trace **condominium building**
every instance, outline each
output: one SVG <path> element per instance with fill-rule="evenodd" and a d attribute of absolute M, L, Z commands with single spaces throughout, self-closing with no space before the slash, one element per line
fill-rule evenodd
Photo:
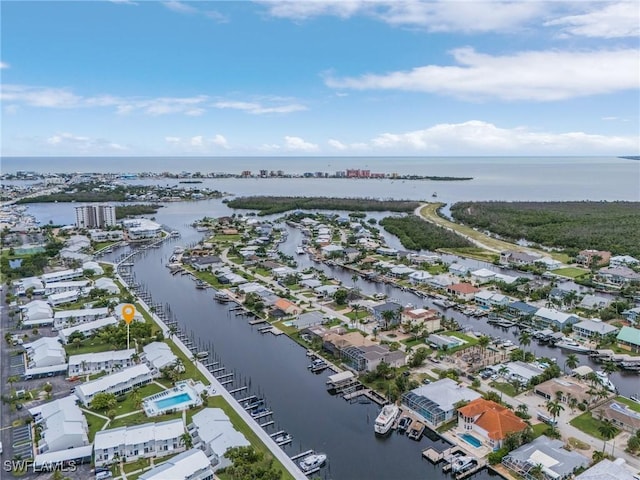
<path fill-rule="evenodd" d="M 87 205 L 75 207 L 76 219 L 76 226 L 79 228 L 101 228 L 116 225 L 116 212 L 115 206 L 109 205 Z"/>

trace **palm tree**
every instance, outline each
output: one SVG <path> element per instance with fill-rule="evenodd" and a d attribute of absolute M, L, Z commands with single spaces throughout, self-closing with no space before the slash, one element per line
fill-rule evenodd
<path fill-rule="evenodd" d="M 139 390 L 136 388 L 134 388 L 131 393 L 131 396 L 132 402 L 137 409 L 141 406 L 141 398 Z"/>
<path fill-rule="evenodd" d="M 526 415 L 528 412 L 528 408 L 527 404 L 521 403 L 523 404 L 518 405 L 517 409 L 516 407 L 517 412 L 521 414 L 522 416 L 526 416 Z"/>
<path fill-rule="evenodd" d="M 483 357 L 483 361 L 486 354 L 486 349 L 490 342 L 490 338 L 486 335 L 481 335 L 479 339 L 478 338 L 478 343 L 479 347 L 482 349 Z"/>
<path fill-rule="evenodd" d="M 393 321 L 396 317 L 396 312 L 392 310 L 384 310 L 381 315 L 384 321 L 385 325 L 385 330 L 387 330 L 390 322 Z"/>
<path fill-rule="evenodd" d="M 602 371 L 607 374 L 610 374 L 615 372 L 619 370 L 619 368 L 616 363 L 615 363 L 611 361 L 606 361 L 602 367 Z"/>
<path fill-rule="evenodd" d="M 184 445 L 187 450 L 191 449 L 193 446 L 193 439 L 189 433 L 185 431 L 180 437 L 180 443 Z"/>
<path fill-rule="evenodd" d="M 359 279 L 360 278 L 358 274 L 354 273 L 353 275 L 352 273 L 351 280 L 352 280 L 354 285 L 354 290 L 356 287 L 356 285 Z"/>
<path fill-rule="evenodd" d="M 577 367 L 579 363 L 579 362 L 578 358 L 576 354 L 568 354 L 565 360 L 564 364 L 565 370 L 565 374 L 567 367 L 573 369 Z"/>
<path fill-rule="evenodd" d="M 178 325 L 172 324 L 168 329 L 168 336 L 170 340 L 174 335 L 176 335 L 177 334 L 179 330 L 177 326 Z"/>
<path fill-rule="evenodd" d="M 558 417 L 561 412 L 565 410 L 563 406 L 557 401 L 548 401 L 546 405 L 547 410 L 552 417 L 555 423 L 557 417 Z"/>
<path fill-rule="evenodd" d="M 509 368 L 504 365 L 502 365 L 499 370 L 498 372 L 501 377 L 502 375 L 503 379 L 509 372 Z"/>
<path fill-rule="evenodd" d="M 606 443 L 609 439 L 610 440 L 616 436 L 618 432 L 618 430 L 614 424 L 609 420 L 604 420 L 598 428 L 599 432 L 604 439 L 603 449 L 602 452 L 605 453 Z"/>
<path fill-rule="evenodd" d="M 358 312 L 360 308 L 360 305 L 356 303 L 352 304 L 352 310 L 354 313 L 354 317 L 353 321 L 356 322 L 358 321 Z"/>
<path fill-rule="evenodd" d="M 541 464 L 538 464 L 529 469 L 528 474 L 531 478 L 538 480 L 538 479 L 542 479 L 544 478 L 544 474 L 543 469 Z"/>
<path fill-rule="evenodd" d="M 521 332 L 518 339 L 521 346 L 524 347 L 528 347 L 531 343 L 531 333 L 525 330 Z"/>

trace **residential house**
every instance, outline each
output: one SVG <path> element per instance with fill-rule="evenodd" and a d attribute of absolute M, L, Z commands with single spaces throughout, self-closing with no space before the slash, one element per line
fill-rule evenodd
<path fill-rule="evenodd" d="M 195 270 L 200 271 L 212 271 L 222 266 L 223 264 L 222 260 L 218 256 L 210 255 L 203 255 L 205 256 L 194 257 L 191 262 L 191 264 Z"/>
<path fill-rule="evenodd" d="M 640 329 L 624 326 L 617 335 L 616 339 L 619 347 L 623 349 L 631 351 L 636 353 L 640 353 Z"/>
<path fill-rule="evenodd" d="M 381 255 L 393 257 L 396 257 L 398 253 L 398 250 L 393 248 L 385 247 L 380 247 L 376 249 L 376 253 Z"/>
<path fill-rule="evenodd" d="M 325 320 L 324 313 L 317 311 L 311 311 L 299 315 L 293 322 L 297 329 L 300 330 L 313 326 L 317 325 L 321 325 Z"/>
<path fill-rule="evenodd" d="M 95 435 L 94 444 L 94 460 L 97 467 L 119 462 L 122 459 L 126 458 L 128 462 L 150 457 L 161 457 L 183 451 L 185 447 L 181 438 L 185 431 L 183 420 L 179 418 L 162 422 L 142 424 L 98 431 Z"/>
<path fill-rule="evenodd" d="M 313 289 L 316 294 L 320 297 L 325 298 L 332 298 L 335 293 L 342 287 L 335 285 L 330 284 L 328 285 L 322 285 Z"/>
<path fill-rule="evenodd" d="M 91 273 L 94 275 L 103 275 L 104 273 L 104 269 L 100 266 L 98 262 L 92 261 L 87 261 L 89 262 L 84 262 L 82 266 L 83 271 L 87 273 L 87 274 Z"/>
<path fill-rule="evenodd" d="M 331 244 L 322 247 L 321 250 L 324 256 L 327 257 L 343 256 L 344 254 L 344 248 L 338 245 Z"/>
<path fill-rule="evenodd" d="M 106 290 L 109 294 L 116 295 L 120 293 L 120 289 L 115 283 L 113 279 L 106 277 L 102 277 L 97 279 L 96 279 L 94 284 L 94 288 L 101 290 Z"/>
<path fill-rule="evenodd" d="M 476 400 L 482 396 L 478 393 L 460 384 L 449 378 L 445 378 L 427 385 L 423 385 L 402 395 L 402 404 L 420 416 L 430 426 L 435 428 L 452 419 L 456 413 L 456 406 L 459 402 Z"/>
<path fill-rule="evenodd" d="M 335 356 L 340 357 L 342 351 L 350 347 L 355 347 L 359 348 L 377 345 L 377 343 L 362 335 L 359 331 L 346 333 L 343 331 L 336 331 L 332 330 L 324 334 L 322 338 L 323 342 L 323 349 Z"/>
<path fill-rule="evenodd" d="M 50 305 L 46 302 L 41 300 L 34 300 L 20 307 L 22 315 L 23 322 L 30 321 L 45 320 L 50 321 L 53 317 L 53 310 Z"/>
<path fill-rule="evenodd" d="M 322 286 L 322 282 L 320 280 L 313 278 L 309 279 L 306 279 L 299 282 L 299 284 L 303 287 L 311 289 L 314 289 L 318 287 Z"/>
<path fill-rule="evenodd" d="M 146 364 L 139 364 L 82 384 L 75 387 L 75 394 L 84 406 L 89 406 L 95 395 L 102 392 L 111 393 L 117 396 L 121 395 L 147 384 L 156 376 L 156 372 L 151 370 Z"/>
<path fill-rule="evenodd" d="M 392 367 L 403 367 L 406 363 L 406 354 L 400 350 L 390 351 L 389 346 L 375 344 L 366 346 L 351 346 L 343 348 L 340 352 L 341 357 L 345 363 L 355 370 L 359 372 L 365 371 L 369 372 L 375 370 L 380 363 L 385 363 Z"/>
<path fill-rule="evenodd" d="M 477 305 L 483 308 L 490 308 L 504 306 L 508 305 L 511 300 L 510 298 L 502 294 L 484 290 L 477 292 L 474 296 L 474 300 Z"/>
<path fill-rule="evenodd" d="M 74 325 L 60 330 L 58 331 L 58 335 L 63 344 L 67 344 L 71 335 L 75 332 L 79 332 L 85 337 L 91 336 L 97 331 L 109 325 L 117 325 L 118 321 L 115 317 L 111 316 L 110 317 L 100 318 L 97 320 Z"/>
<path fill-rule="evenodd" d="M 409 274 L 408 278 L 411 283 L 415 285 L 421 285 L 426 284 L 429 279 L 433 276 L 428 272 L 424 270 L 419 270 Z"/>
<path fill-rule="evenodd" d="M 626 465 L 625 459 L 618 458 L 613 461 L 608 459 L 603 459 L 594 465 L 575 477 L 575 480 L 639 480 L 631 465 Z"/>
<path fill-rule="evenodd" d="M 97 308 L 55 311 L 53 322 L 53 330 L 56 331 L 74 325 L 94 321 L 108 316 L 109 310 L 106 306 L 103 308 Z"/>
<path fill-rule="evenodd" d="M 457 337 L 448 335 L 432 334 L 427 337 L 426 342 L 431 346 L 436 349 L 448 350 L 462 345 L 467 342 Z"/>
<path fill-rule="evenodd" d="M 386 327 L 398 324 L 400 321 L 400 314 L 402 311 L 402 306 L 395 302 L 386 302 L 381 304 L 377 305 L 372 308 L 372 314 L 376 322 L 380 325 Z M 387 314 L 384 312 L 392 312 L 394 315 Z"/>
<path fill-rule="evenodd" d="M 578 307 L 585 309 L 592 310 L 598 310 L 607 307 L 612 301 L 611 299 L 595 295 L 587 294 L 582 299 L 578 305 Z"/>
<path fill-rule="evenodd" d="M 534 264 L 543 267 L 549 271 L 555 270 L 563 267 L 562 262 L 556 260 L 549 257 L 542 257 L 535 261 Z"/>
<path fill-rule="evenodd" d="M 41 427 L 40 438 L 36 446 L 37 453 L 61 451 L 89 445 L 87 422 L 82 411 L 76 404 L 75 396 L 68 396 L 28 409 L 34 420 L 35 424 Z"/>
<path fill-rule="evenodd" d="M 480 285 L 487 283 L 495 279 L 496 273 L 492 271 L 485 268 L 482 268 L 471 272 L 471 277 L 474 282 Z"/>
<path fill-rule="evenodd" d="M 570 293 L 570 291 L 561 289 L 557 287 L 555 287 L 550 290 L 548 297 L 549 302 L 552 303 L 563 304 L 565 299 Z"/>
<path fill-rule="evenodd" d="M 632 267 L 640 265 L 640 260 L 628 255 L 621 255 L 617 256 L 612 256 L 609 261 L 609 267 L 619 267 L 623 266 Z"/>
<path fill-rule="evenodd" d="M 447 293 L 453 295 L 457 298 L 466 301 L 472 300 L 476 294 L 481 290 L 469 283 L 463 282 L 458 284 L 449 285 L 447 288 Z"/>
<path fill-rule="evenodd" d="M 608 324 L 599 319 L 586 319 L 572 325 L 572 329 L 575 335 L 584 339 L 591 339 L 596 340 L 601 338 L 606 335 L 617 333 L 620 330 L 616 327 Z"/>
<path fill-rule="evenodd" d="M 538 310 L 538 307 L 529 304 L 521 301 L 517 301 L 511 303 L 507 305 L 507 315 L 520 320 L 528 320 L 532 318 Z"/>
<path fill-rule="evenodd" d="M 411 274 L 416 272 L 414 269 L 403 265 L 392 267 L 389 273 L 393 277 L 401 279 L 406 278 Z"/>
<path fill-rule="evenodd" d="M 619 266 L 621 267 L 603 268 L 598 271 L 597 278 L 603 282 L 615 285 L 622 285 L 633 282 L 640 282 L 640 273 L 638 273 L 626 266 Z"/>
<path fill-rule="evenodd" d="M 345 257 L 347 263 L 352 263 L 356 261 L 360 256 L 361 253 L 359 249 L 351 247 L 349 247 L 344 249 L 344 253 Z"/>
<path fill-rule="evenodd" d="M 197 448 L 194 448 L 179 454 L 141 474 L 138 478 L 140 480 L 165 480 L 169 479 L 192 480 L 214 480 L 214 474 L 211 466 L 211 462 L 203 451 Z"/>
<path fill-rule="evenodd" d="M 510 409 L 492 401 L 479 398 L 470 402 L 462 407 L 458 408 L 458 429 L 464 433 L 471 433 L 483 443 L 488 446 L 493 450 L 501 448 L 504 440 L 508 434 L 519 433 L 527 429 L 529 426 Z"/>
<path fill-rule="evenodd" d="M 565 443 L 561 440 L 552 439 L 543 435 L 512 451 L 502 459 L 502 463 L 505 467 L 520 475 L 525 476 L 533 467 L 542 466 L 543 480 L 565 480 L 571 478 L 578 469 L 587 467 L 591 463 L 590 459 L 576 452 L 565 449 Z"/>
<path fill-rule="evenodd" d="M 588 384 L 577 378 L 563 378 L 561 379 L 553 378 L 534 386 L 534 393 L 548 400 L 559 398 L 559 402 L 568 403 L 570 398 L 575 398 L 580 403 L 584 402 L 588 404 L 592 399 L 589 393 L 590 389 Z"/>
<path fill-rule="evenodd" d="M 439 312 L 433 309 L 418 308 L 418 309 L 407 307 L 402 310 L 400 319 L 405 331 L 410 331 L 412 328 L 417 327 L 429 333 L 432 333 L 441 329 L 441 316 Z"/>
<path fill-rule="evenodd" d="M 99 373 L 103 371 L 109 373 L 113 371 L 129 367 L 135 363 L 134 359 L 135 349 L 113 350 L 103 352 L 91 353 L 70 356 L 68 360 L 68 373 L 69 377 L 94 374 Z"/>
<path fill-rule="evenodd" d="M 614 399 L 598 407 L 596 417 L 601 420 L 608 420 L 621 430 L 628 432 L 632 434 L 640 430 L 640 414 L 634 409 L 623 403 Z"/>
<path fill-rule="evenodd" d="M 173 352 L 168 344 L 164 342 L 151 342 L 143 347 L 144 357 L 145 361 L 154 369 L 158 371 L 170 365 L 175 365 L 178 360 L 178 358 Z"/>
<path fill-rule="evenodd" d="M 640 322 L 640 307 L 636 307 L 625 311 L 621 313 L 627 320 L 633 324 Z"/>
<path fill-rule="evenodd" d="M 537 261 L 541 259 L 540 255 L 517 251 L 510 250 L 501 252 L 499 262 L 503 265 L 510 265 L 521 266 L 530 265 Z"/>
<path fill-rule="evenodd" d="M 124 307 L 130 304 L 124 303 L 120 303 L 113 308 L 112 315 L 119 321 L 124 320 L 122 311 Z M 133 321 L 138 322 L 144 322 L 145 320 L 141 312 L 137 308 L 134 314 Z"/>
<path fill-rule="evenodd" d="M 301 313 L 302 309 L 294 303 L 284 298 L 281 298 L 275 302 L 274 307 L 282 311 L 288 315 L 297 315 Z"/>
<path fill-rule="evenodd" d="M 22 296 L 26 295 L 27 291 L 31 289 L 34 294 L 44 294 L 44 283 L 40 278 L 36 277 L 27 277 L 19 280 L 14 281 L 12 284 L 15 290 L 15 294 L 18 296 Z"/>
<path fill-rule="evenodd" d="M 576 258 L 576 263 L 583 265 L 590 268 L 597 257 L 597 266 L 607 265 L 609 262 L 612 255 L 610 251 L 600 251 L 592 249 L 588 249 L 580 251 Z"/>
<path fill-rule="evenodd" d="M 571 325 L 580 321 L 579 317 L 575 315 L 566 313 L 553 309 L 543 307 L 538 309 L 533 318 L 536 323 L 543 328 L 555 327 L 561 330 L 566 326 Z"/>
<path fill-rule="evenodd" d="M 455 283 L 453 279 L 449 276 L 444 274 L 440 274 L 432 277 L 426 281 L 429 286 L 437 290 L 446 290 L 448 286 L 449 286 Z"/>
<path fill-rule="evenodd" d="M 454 263 L 450 265 L 448 269 L 449 273 L 462 277 L 466 276 L 470 269 L 466 266 L 462 264 L 458 263 Z"/>
<path fill-rule="evenodd" d="M 66 353 L 63 347 L 56 337 L 42 337 L 34 341 L 23 345 L 27 361 L 27 368 L 38 368 L 58 365 L 62 365 L 66 363 Z"/>

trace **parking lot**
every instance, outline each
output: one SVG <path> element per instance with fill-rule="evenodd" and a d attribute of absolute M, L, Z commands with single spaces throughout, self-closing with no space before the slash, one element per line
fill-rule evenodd
<path fill-rule="evenodd" d="M 9 376 L 16 376 L 21 377 L 25 370 L 24 360 L 24 356 L 20 351 L 16 350 L 10 352 L 9 361 Z"/>
<path fill-rule="evenodd" d="M 23 460 L 33 458 L 33 443 L 31 429 L 31 425 L 21 425 L 12 429 L 12 448 L 14 457 L 17 456 Z"/>

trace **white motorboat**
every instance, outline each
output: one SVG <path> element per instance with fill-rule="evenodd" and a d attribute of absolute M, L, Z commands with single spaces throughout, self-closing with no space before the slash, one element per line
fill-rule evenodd
<path fill-rule="evenodd" d="M 396 404 L 391 404 L 383 407 L 375 421 L 374 427 L 375 433 L 382 435 L 386 434 L 391 428 L 399 413 L 399 408 Z"/>
<path fill-rule="evenodd" d="M 296 251 L 296 252 L 298 255 L 302 255 L 305 254 L 305 250 L 304 250 L 303 246 L 299 245 L 301 246 L 297 246 Z"/>
<path fill-rule="evenodd" d="M 326 454 L 320 453 L 315 453 L 307 456 L 302 459 L 299 463 L 299 465 L 303 472 L 310 472 L 314 471 L 324 465 L 327 459 Z"/>
<path fill-rule="evenodd" d="M 451 470 L 455 473 L 459 473 L 464 472 L 468 470 L 474 466 L 477 462 L 475 458 L 467 456 L 463 456 L 457 458 L 453 461 Z"/>
<path fill-rule="evenodd" d="M 606 373 L 600 370 L 595 372 L 598 378 L 604 387 L 611 392 L 617 392 L 617 389 Z"/>
<path fill-rule="evenodd" d="M 579 354 L 583 354 L 590 353 L 591 349 L 571 339 L 565 338 L 556 344 L 557 347 L 566 350 L 574 352 Z"/>

